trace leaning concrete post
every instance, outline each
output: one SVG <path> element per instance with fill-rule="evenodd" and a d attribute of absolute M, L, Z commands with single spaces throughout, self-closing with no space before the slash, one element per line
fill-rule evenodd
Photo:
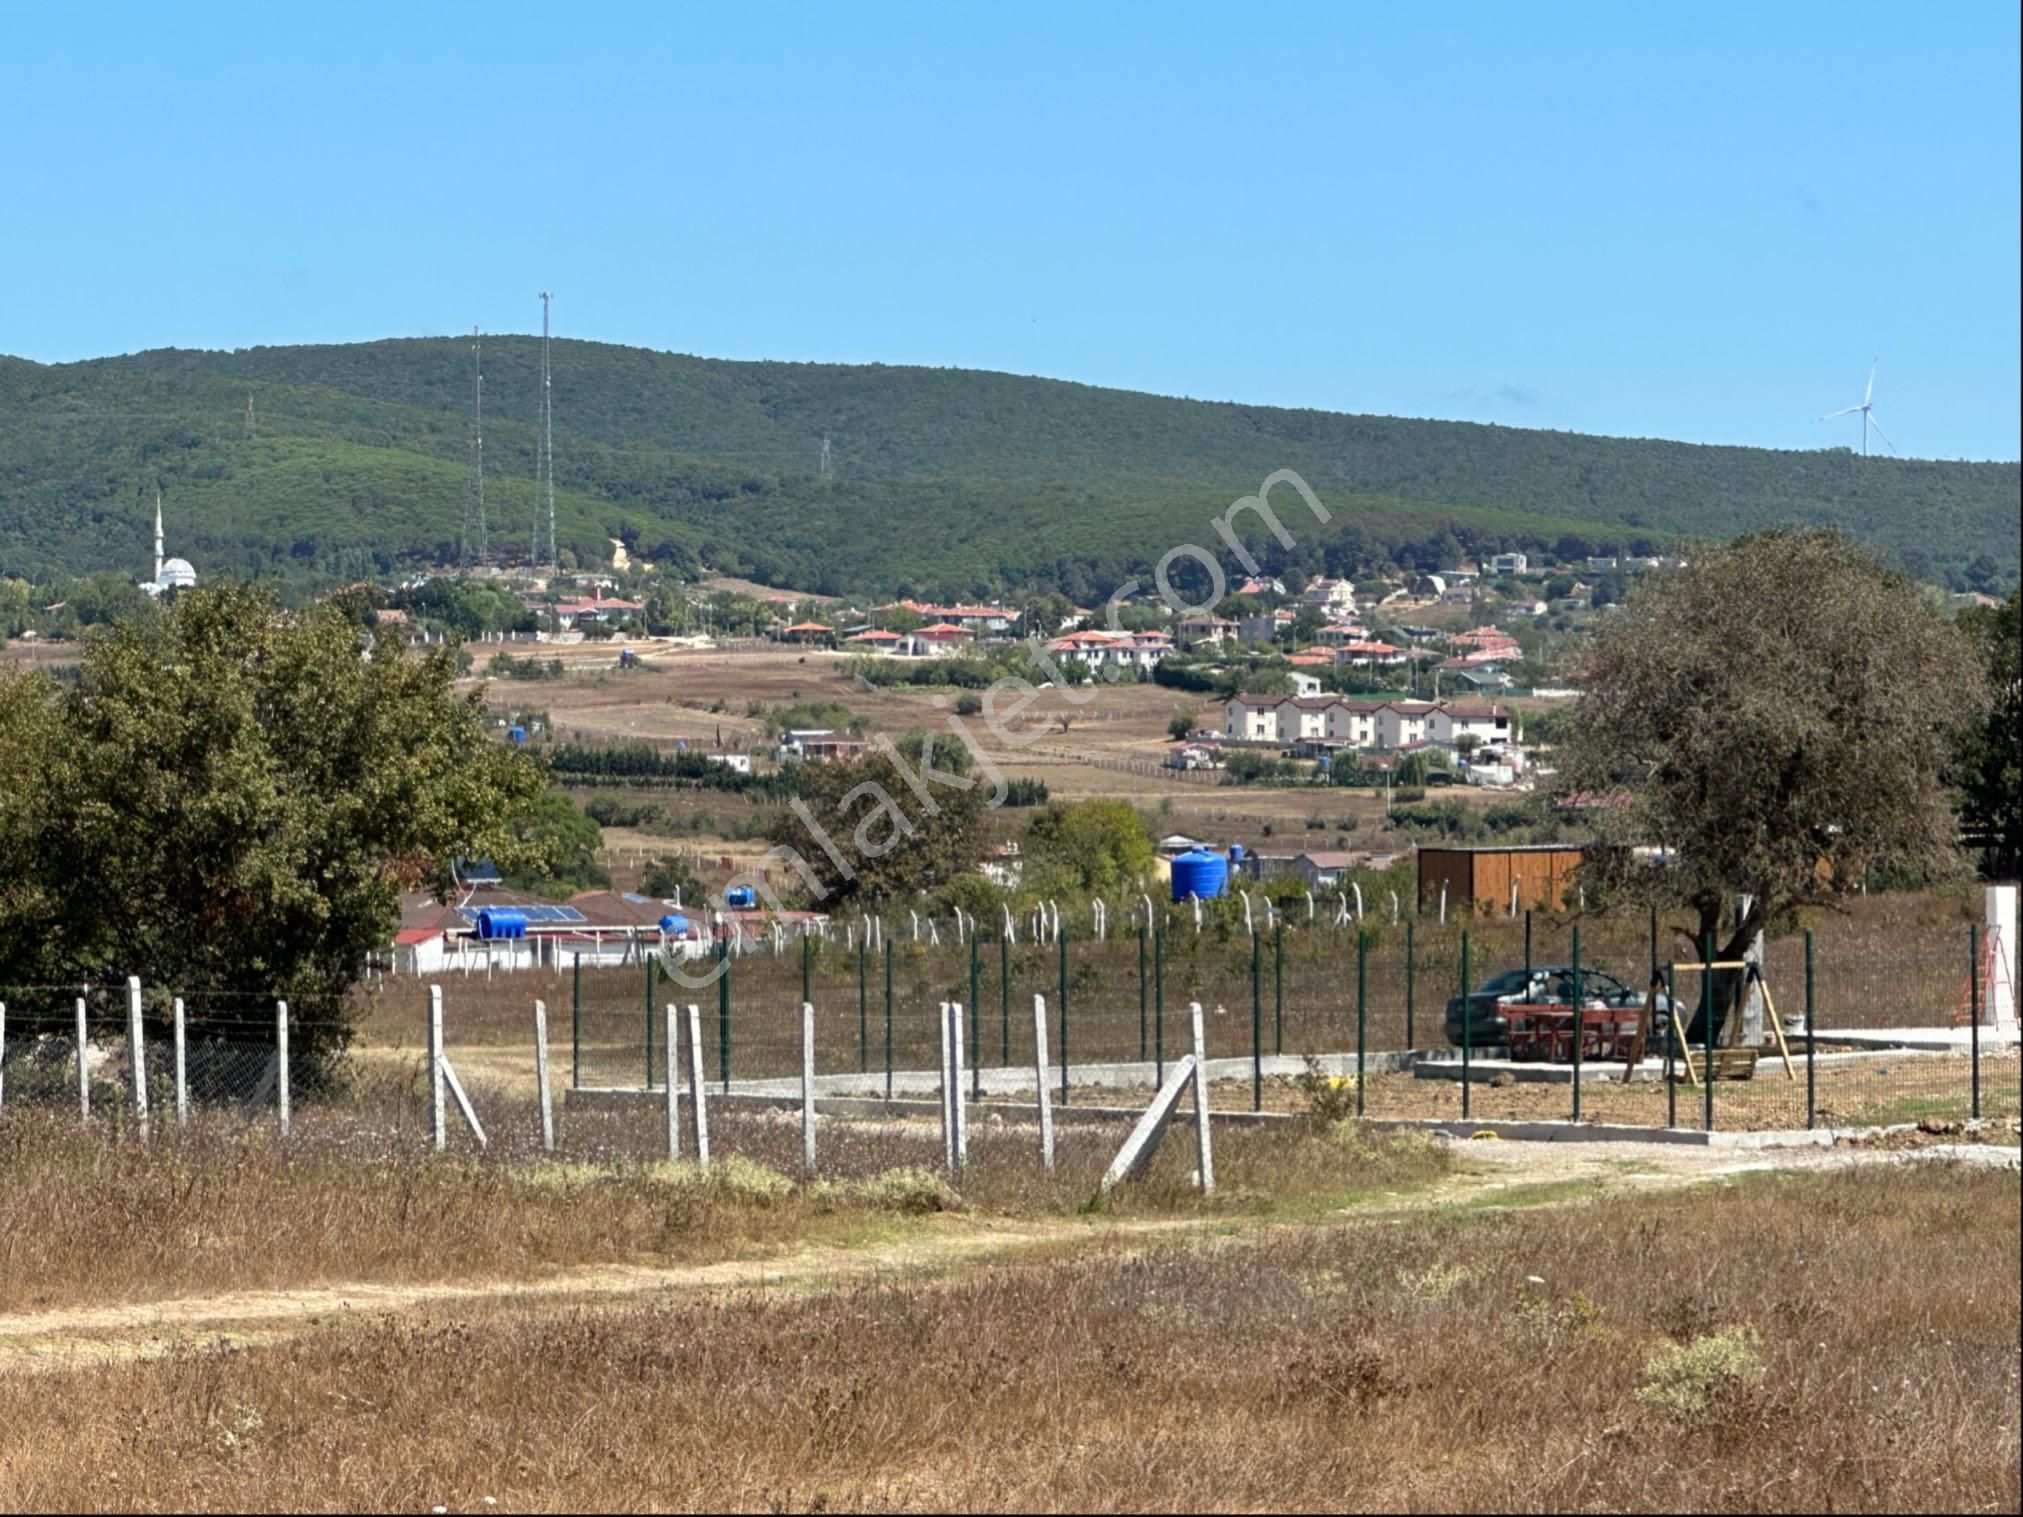
<path fill-rule="evenodd" d="M 178 1127 L 188 1126 L 189 1110 L 186 1060 L 186 1021 L 184 1000 L 177 996 L 172 1003 L 174 1057 L 175 1110 Z"/>
<path fill-rule="evenodd" d="M 554 1148 L 554 1131 L 552 1097 L 549 1081 L 548 1037 L 545 1003 L 537 998 L 534 1005 L 536 1067 L 543 1151 L 552 1153 Z"/>
<path fill-rule="evenodd" d="M 88 1035 L 87 1002 L 85 996 L 76 998 L 76 1072 L 81 1118 L 88 1120 L 90 1115 L 89 1073 L 87 1059 Z"/>
<path fill-rule="evenodd" d="M 431 985 L 428 1018 L 427 1051 L 431 1097 L 432 1145 L 435 1152 L 443 1152 L 446 1147 L 445 1081 L 443 1068 L 444 1036 L 442 991 L 440 985 Z"/>
<path fill-rule="evenodd" d="M 665 1093 L 665 1125 L 667 1157 L 671 1160 L 680 1158 L 679 1063 L 674 1003 L 667 1003 L 665 1010 L 664 1067 Z"/>
<path fill-rule="evenodd" d="M 706 1094 L 699 1005 L 691 1002 L 687 1007 L 687 1022 L 690 1057 L 690 1094 L 697 1164 L 705 1169 L 709 1163 L 709 1141 L 706 1111 Z"/>
<path fill-rule="evenodd" d="M 1034 999 L 1036 1096 L 1043 1165 L 1050 1173 L 1055 1167 L 1055 1142 L 1049 1090 L 1049 1076 L 1047 1046 L 1046 1005 L 1043 995 L 1035 994 Z"/>
<path fill-rule="evenodd" d="M 291 1081 L 289 1039 L 289 1017 L 287 1001 L 277 1001 L 277 1107 L 280 1133 L 284 1138 L 291 1132 Z"/>
<path fill-rule="evenodd" d="M 816 1134 L 814 1009 L 811 1002 L 803 1001 L 802 1006 L 802 1110 L 804 1165 L 810 1175 L 815 1174 L 817 1161 Z"/>
<path fill-rule="evenodd" d="M 1209 1092 L 1206 1065 L 1203 1013 L 1199 1001 L 1190 1002 L 1190 1013 L 1193 1065 L 1192 1075 L 1194 1090 L 1197 1137 L 1198 1186 L 1205 1192 L 1212 1192 L 1214 1188 L 1209 1106 Z"/>
<path fill-rule="evenodd" d="M 147 1095 L 141 985 L 138 976 L 129 976 L 127 985 L 128 999 L 129 1058 L 132 1099 L 141 1137 L 145 1140 L 149 1135 L 149 1116 Z"/>

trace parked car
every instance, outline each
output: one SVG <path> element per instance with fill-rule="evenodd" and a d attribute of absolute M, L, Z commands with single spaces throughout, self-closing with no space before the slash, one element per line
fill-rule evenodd
<path fill-rule="evenodd" d="M 1506 1005 L 1572 1005 L 1575 975 L 1571 966 L 1560 965 L 1506 970 L 1473 988 L 1466 1000 L 1457 996 L 1447 1003 L 1444 1033 L 1451 1046 L 1462 1047 L 1464 1005 L 1467 1010 L 1467 1043 L 1474 1049 L 1487 1049 L 1508 1044 L 1508 1021 L 1501 1008 Z M 1606 971 L 1584 966 L 1580 971 L 1582 998 L 1588 1007 L 1642 1009 L 1646 992 L 1633 989 Z M 1661 1036 L 1669 1020 L 1670 1002 L 1661 991 L 1657 998 L 1652 1036 Z"/>

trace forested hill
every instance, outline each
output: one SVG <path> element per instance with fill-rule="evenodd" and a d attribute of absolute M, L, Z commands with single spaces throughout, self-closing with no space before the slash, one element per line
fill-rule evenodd
<path fill-rule="evenodd" d="M 711 360 L 567 340 L 553 346 L 559 540 L 586 562 L 603 562 L 615 537 L 643 556 L 824 590 L 977 592 L 1047 583 L 1086 598 L 1186 541 L 1214 543 L 1208 521 L 1274 469 L 1293 468 L 1313 485 L 1335 516 L 1322 530 L 1288 493 L 1280 510 L 1298 545 L 1268 562 L 1352 570 L 1372 549 L 1430 561 L 1455 548 L 1551 546 L 1565 537 L 1605 550 L 1798 522 L 1838 524 L 1926 579 L 1987 586 L 2018 578 L 2019 466 L 1859 458 L 1844 450 L 1782 452 L 1192 401 L 986 372 Z M 144 565 L 156 489 L 167 504 L 172 549 L 208 572 L 345 576 L 455 559 L 468 473 L 471 343 L 460 338 L 220 352 L 169 350 L 53 367 L 0 357 L 0 574 L 35 576 Z M 492 336 L 484 341 L 488 521 L 495 556 L 525 556 L 532 521 L 539 340 Z M 831 439 L 834 482 L 816 477 L 822 437 Z"/>

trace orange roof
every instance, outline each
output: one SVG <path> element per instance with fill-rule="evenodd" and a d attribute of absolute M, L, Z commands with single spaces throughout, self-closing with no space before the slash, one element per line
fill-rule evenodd
<path fill-rule="evenodd" d="M 967 629 L 951 623 L 941 622 L 918 629 L 916 635 L 925 636 L 969 636 Z"/>
<path fill-rule="evenodd" d="M 852 636 L 847 641 L 856 642 L 896 643 L 903 640 L 899 634 L 877 629 L 872 629 Z"/>
<path fill-rule="evenodd" d="M 827 633 L 834 630 L 825 624 L 810 622 L 804 622 L 791 625 L 782 630 L 786 633 Z"/>

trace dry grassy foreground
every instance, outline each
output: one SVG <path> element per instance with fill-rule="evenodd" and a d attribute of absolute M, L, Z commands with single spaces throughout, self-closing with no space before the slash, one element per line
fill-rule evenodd
<path fill-rule="evenodd" d="M 274 1349 L 183 1351 L 163 1359 L 0 1379 L 0 1504 L 8 1507 L 526 1509 L 970 1507 L 996 1509 L 2017 1510 L 2019 1206 L 2014 1176 L 1929 1167 L 1786 1177 L 1568 1207 L 1269 1232 L 1245 1239 L 995 1266 L 942 1283 L 905 1279 L 833 1292 L 521 1317 L 502 1311 L 324 1327 Z"/>

